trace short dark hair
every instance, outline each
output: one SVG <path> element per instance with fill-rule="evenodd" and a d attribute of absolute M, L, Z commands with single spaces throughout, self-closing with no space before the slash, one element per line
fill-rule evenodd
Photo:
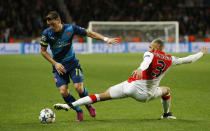
<path fill-rule="evenodd" d="M 51 11 L 47 14 L 46 19 L 47 21 L 59 19 L 57 18 L 60 18 L 60 16 L 58 12 L 56 11 Z"/>

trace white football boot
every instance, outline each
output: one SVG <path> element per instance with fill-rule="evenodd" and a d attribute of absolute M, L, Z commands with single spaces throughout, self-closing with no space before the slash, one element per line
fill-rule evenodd
<path fill-rule="evenodd" d="M 70 108 L 68 104 L 64 104 L 58 103 L 52 106 L 54 106 L 54 109 L 59 110 L 63 110 L 68 111 Z"/>

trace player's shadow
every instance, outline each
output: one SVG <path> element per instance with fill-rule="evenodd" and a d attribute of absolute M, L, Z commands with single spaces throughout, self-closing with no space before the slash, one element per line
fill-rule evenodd
<path fill-rule="evenodd" d="M 178 123 L 176 122 L 180 123 L 178 122 L 183 123 L 192 123 L 205 122 L 205 120 L 196 120 L 180 119 L 175 119 L 177 120 L 169 119 L 164 119 L 164 120 L 157 118 L 159 119 L 155 118 L 153 119 L 111 119 L 107 120 L 109 119 L 103 120 L 96 120 L 98 119 L 94 120 L 84 120 L 87 122 L 94 121 L 106 123 L 120 123 L 118 122 L 125 123 L 129 122 L 134 123 L 140 123 L 155 122 L 164 122 L 162 121 L 173 122 L 171 123 L 175 122 Z"/>
<path fill-rule="evenodd" d="M 154 123 L 152 122 L 159 123 L 165 122 L 168 123 L 179 123 L 183 124 L 183 123 L 187 124 L 206 122 L 205 120 L 198 120 L 182 119 L 178 119 L 174 120 L 172 119 L 163 119 L 163 120 L 159 118 L 153 118 L 147 119 L 141 118 L 137 119 L 139 118 L 131 119 L 122 118 L 116 119 L 101 119 L 93 118 L 95 119 L 84 120 L 80 123 L 79 121 L 80 124 L 95 123 L 95 122 L 99 124 L 101 123 L 102 124 L 110 124 L 125 123 L 125 124 L 130 123 L 134 124 L 141 123 Z M 61 123 L 63 124 L 68 123 L 66 124 L 71 123 L 76 123 L 74 124 L 79 123 L 74 120 L 61 120 L 54 122 L 57 123 Z M 25 123 L 26 125 L 30 123 Z M 23 122 L 22 124 L 24 124 Z"/>
<path fill-rule="evenodd" d="M 95 119 L 97 120 L 93 120 L 95 121 L 108 123 L 112 123 L 125 122 L 147 122 L 158 121 L 158 119 L 113 119 L 99 120 Z M 92 120 L 87 120 L 90 121 Z"/>

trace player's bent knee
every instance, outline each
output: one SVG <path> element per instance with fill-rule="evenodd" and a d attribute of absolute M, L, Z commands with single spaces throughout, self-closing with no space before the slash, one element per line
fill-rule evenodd
<path fill-rule="evenodd" d="M 170 88 L 169 87 L 165 87 L 165 95 L 168 95 L 170 92 Z"/>
<path fill-rule="evenodd" d="M 165 90 L 164 95 L 166 95 L 170 94 L 170 88 L 166 87 L 165 86 Z"/>
<path fill-rule="evenodd" d="M 60 93 L 63 97 L 67 97 L 69 93 L 67 92 L 69 91 L 61 90 L 60 89 Z"/>
<path fill-rule="evenodd" d="M 167 94 L 171 93 L 170 92 L 170 88 L 168 86 L 167 88 Z"/>
<path fill-rule="evenodd" d="M 68 88 L 63 86 L 62 85 L 59 89 L 60 94 L 64 97 L 67 97 L 69 93 L 68 90 Z"/>
<path fill-rule="evenodd" d="M 170 88 L 168 87 L 161 87 L 162 92 L 162 96 L 164 96 L 170 94 Z"/>
<path fill-rule="evenodd" d="M 75 83 L 74 86 L 75 90 L 79 93 L 83 93 L 83 89 L 84 91 L 83 87 L 83 83 Z"/>

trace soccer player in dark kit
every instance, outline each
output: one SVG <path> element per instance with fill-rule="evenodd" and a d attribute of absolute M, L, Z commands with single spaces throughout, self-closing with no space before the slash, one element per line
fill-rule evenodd
<path fill-rule="evenodd" d="M 46 17 L 46 21 L 49 27 L 43 31 L 43 34 L 41 40 L 41 52 L 42 56 L 50 62 L 53 66 L 54 80 L 58 89 L 62 96 L 64 100 L 67 104 L 75 101 L 75 98 L 70 94 L 68 89 L 68 85 L 70 82 L 70 77 L 73 82 L 74 87 L 78 93 L 81 98 L 89 95 L 87 90 L 83 85 L 83 74 L 82 69 L 79 63 L 79 61 L 75 54 L 72 43 L 73 37 L 75 35 L 83 36 L 87 36 L 95 39 L 103 41 L 108 44 L 118 44 L 118 42 L 117 38 L 109 38 L 95 32 L 87 30 L 76 25 L 62 23 L 60 16 L 57 11 L 52 11 L 48 13 Z M 77 121 L 82 121 L 83 119 L 83 113 L 82 109 L 78 106 L 74 108 L 77 113 Z M 96 117 L 96 111 L 94 107 L 90 104 L 85 106 L 86 107 L 92 117 Z M 49 45 L 52 52 L 52 58 L 51 55 L 45 50 L 47 50 L 48 45 Z"/>

